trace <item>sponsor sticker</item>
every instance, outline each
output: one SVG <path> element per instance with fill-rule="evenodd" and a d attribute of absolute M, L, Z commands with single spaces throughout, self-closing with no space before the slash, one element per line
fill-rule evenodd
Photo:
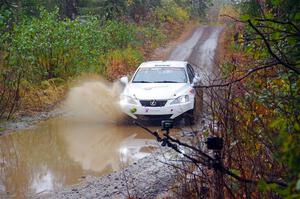
<path fill-rule="evenodd" d="M 136 108 L 132 108 L 131 110 L 130 108 L 130 111 L 132 114 L 136 112 L 138 110 Z"/>

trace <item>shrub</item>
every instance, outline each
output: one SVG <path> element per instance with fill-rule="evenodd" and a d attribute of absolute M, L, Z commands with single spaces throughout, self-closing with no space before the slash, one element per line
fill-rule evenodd
<path fill-rule="evenodd" d="M 106 70 L 106 75 L 108 79 L 113 80 L 114 80 L 135 70 L 139 63 L 142 62 L 143 58 L 141 54 L 138 50 L 131 48 L 133 47 L 129 47 L 123 50 L 113 50 L 103 57 L 105 61 L 104 63 Z"/>
<path fill-rule="evenodd" d="M 58 17 L 58 11 L 52 12 L 48 12 L 42 9 L 40 17 L 25 20 L 20 24 L 15 26 L 9 36 L 7 45 L 10 46 L 5 50 L 9 53 L 8 62 L 9 66 L 17 69 L 31 82 L 38 82 L 46 79 L 58 77 L 66 79 L 71 76 L 84 72 L 99 72 L 104 71 L 99 64 L 99 56 L 113 49 L 125 48 L 129 45 L 137 45 L 136 36 L 136 30 L 135 26 L 116 21 L 109 21 L 100 27 L 100 22 L 94 18 L 82 21 L 76 20 L 72 21 L 68 19 L 61 21 Z"/>
<path fill-rule="evenodd" d="M 68 20 L 62 21 L 59 20 L 57 11 L 50 13 L 42 10 L 39 18 L 34 18 L 26 19 L 18 25 L 15 25 L 7 40 L 8 47 L 6 50 L 9 54 L 7 60 L 10 67 L 15 68 L 26 77 L 29 81 L 38 83 L 40 80 L 56 77 L 61 77 L 65 78 L 78 72 L 78 70 L 82 70 L 82 66 L 88 66 L 93 65 L 98 55 L 96 49 L 102 47 L 102 43 L 98 42 L 101 37 L 99 33 L 95 31 L 97 25 L 97 21 L 92 19 L 84 24 L 80 23 L 78 20 L 72 21 Z"/>
<path fill-rule="evenodd" d="M 167 38 L 167 37 L 160 29 L 155 27 L 156 26 L 150 25 L 145 26 L 139 27 L 137 36 L 144 46 L 152 48 L 157 47 L 158 44 L 164 42 Z"/>
<path fill-rule="evenodd" d="M 51 12 L 42 9 L 38 17 L 25 17 L 18 24 L 14 24 L 12 30 L 0 35 L 0 91 L 4 93 L 0 100 L 0 117 L 6 113 L 15 110 L 19 103 L 19 99 L 25 98 L 26 93 L 21 92 L 20 84 L 23 80 L 31 84 L 31 88 L 40 87 L 46 87 L 46 80 L 55 79 L 66 80 L 82 73 L 88 72 L 92 72 L 105 75 L 107 71 L 106 66 L 99 57 L 107 57 L 113 59 L 109 56 L 112 51 L 114 57 L 118 51 L 122 52 L 122 59 L 127 66 L 132 63 L 130 59 L 137 57 L 137 52 L 131 48 L 127 49 L 128 46 L 137 46 L 139 43 L 136 34 L 136 27 L 133 25 L 128 25 L 123 22 L 115 21 L 107 21 L 102 24 L 97 18 L 91 17 L 84 19 L 76 19 L 72 21 L 68 19 L 63 20 L 59 19 L 58 10 Z M 10 117 L 10 114 L 4 116 Z M 32 91 L 38 89 L 30 89 Z"/>
<path fill-rule="evenodd" d="M 178 6 L 178 4 L 177 4 L 171 0 L 163 0 L 162 3 L 161 7 L 157 7 L 154 12 L 154 15 L 158 21 L 162 22 L 177 23 L 182 23 L 188 20 L 189 19 L 189 15 L 187 11 L 182 7 Z"/>
<path fill-rule="evenodd" d="M 114 20 L 110 21 L 107 21 L 103 27 L 101 29 L 102 34 L 105 36 L 104 41 L 103 41 L 106 45 L 106 49 L 108 50 L 112 49 L 125 48 L 129 45 L 130 45 L 134 46 L 138 44 L 137 37 L 136 38 L 137 29 L 136 25 L 132 24 L 127 24 L 123 22 L 119 21 L 115 21 Z"/>

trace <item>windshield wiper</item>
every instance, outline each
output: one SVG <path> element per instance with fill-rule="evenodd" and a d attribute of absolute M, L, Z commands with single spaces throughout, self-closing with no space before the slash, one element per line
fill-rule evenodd
<path fill-rule="evenodd" d="M 146 81 L 133 81 L 133 83 L 152 83 L 154 82 Z"/>
<path fill-rule="evenodd" d="M 164 80 L 166 81 L 156 81 L 153 83 L 179 83 L 181 82 L 174 81 L 170 81 Z"/>

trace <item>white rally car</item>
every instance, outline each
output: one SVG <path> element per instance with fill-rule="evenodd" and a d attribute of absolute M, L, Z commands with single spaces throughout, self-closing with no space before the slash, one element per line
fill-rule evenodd
<path fill-rule="evenodd" d="M 194 87 L 200 84 L 200 78 L 194 71 L 192 67 L 189 63 L 182 61 L 153 61 L 142 63 L 138 68 L 129 82 L 128 77 L 122 77 L 120 80 L 125 86 L 124 90 L 121 95 L 120 104 L 122 111 L 126 114 L 135 119 L 141 119 L 147 117 L 161 119 L 174 119 L 180 116 L 185 116 L 184 118 L 191 123 L 194 123 L 195 117 L 196 104 L 200 104 L 201 103 L 196 103 L 197 91 Z"/>

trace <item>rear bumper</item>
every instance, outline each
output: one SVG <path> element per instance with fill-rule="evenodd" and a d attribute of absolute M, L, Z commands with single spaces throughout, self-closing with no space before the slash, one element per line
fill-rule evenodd
<path fill-rule="evenodd" d="M 159 118 L 168 119 L 173 119 L 194 108 L 194 102 L 192 99 L 190 102 L 180 104 L 172 105 L 170 105 L 168 101 L 165 106 L 161 107 L 146 107 L 139 104 L 139 105 L 128 104 L 124 102 L 121 101 L 120 104 L 122 111 L 126 114 L 135 119 L 148 118 L 156 118 L 161 119 Z"/>

